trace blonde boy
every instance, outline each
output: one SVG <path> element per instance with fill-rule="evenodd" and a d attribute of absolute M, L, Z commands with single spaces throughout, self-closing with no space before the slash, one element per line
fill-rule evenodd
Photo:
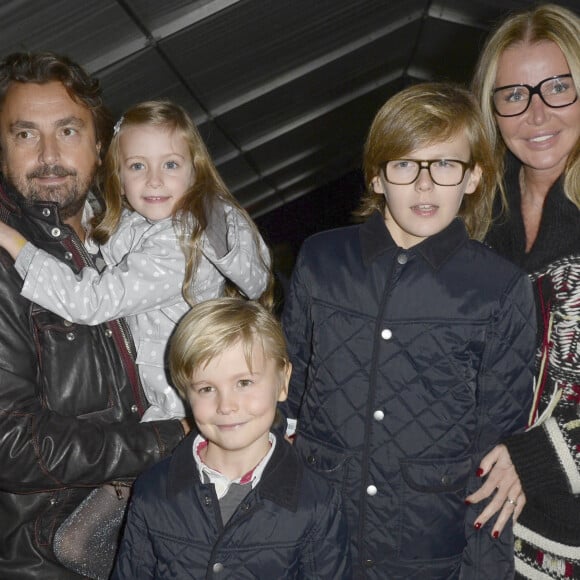
<path fill-rule="evenodd" d="M 274 579 L 337 579 L 351 578 L 347 528 L 338 494 L 330 485 L 302 465 L 291 445 L 272 430 L 278 402 L 286 400 L 291 369 L 282 332 L 275 317 L 257 303 L 235 298 L 222 298 L 195 305 L 179 324 L 170 346 L 170 369 L 174 384 L 191 405 L 197 428 L 176 450 L 171 458 L 158 464 L 137 481 L 129 510 L 126 529 L 113 579 L 162 577 L 197 578 Z"/>

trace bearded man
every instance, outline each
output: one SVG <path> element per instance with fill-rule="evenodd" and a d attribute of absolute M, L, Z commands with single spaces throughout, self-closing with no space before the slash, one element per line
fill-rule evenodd
<path fill-rule="evenodd" d="M 0 523 L 0 578 L 14 580 L 58 580 L 81 579 L 77 574 L 61 566 L 54 556 L 52 542 L 58 526 L 94 488 L 110 481 L 129 481 L 168 453 L 182 439 L 187 428 L 186 421 L 138 422 L 147 405 L 134 365 L 132 340 L 122 320 L 95 326 L 75 325 L 19 296 L 22 283 L 7 252 L 0 251 Z M 0 218 L 21 232 L 29 241 L 67 263 L 75 274 L 87 266 L 95 267 L 98 250 L 85 235 L 93 211 L 88 200 L 111 129 L 98 82 L 67 58 L 51 53 L 14 53 L 0 62 L 0 159 L 3 176 L 0 185 Z"/>

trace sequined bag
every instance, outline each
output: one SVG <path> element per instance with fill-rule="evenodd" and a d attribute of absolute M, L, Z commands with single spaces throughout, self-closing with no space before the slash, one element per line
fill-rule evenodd
<path fill-rule="evenodd" d="M 112 571 L 119 543 L 129 496 L 129 488 L 127 484 L 105 485 L 92 491 L 60 526 L 55 534 L 53 549 L 57 559 L 64 566 L 82 576 L 95 580 L 107 580 Z"/>

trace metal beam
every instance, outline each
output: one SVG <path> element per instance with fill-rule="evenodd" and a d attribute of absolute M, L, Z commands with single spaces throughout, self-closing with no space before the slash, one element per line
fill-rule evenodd
<path fill-rule="evenodd" d="M 346 95 L 328 102 L 322 106 L 312 109 L 290 122 L 278 127 L 267 134 L 253 140 L 241 144 L 242 151 L 247 152 L 266 144 L 271 141 L 310 122 L 315 120 L 324 115 L 385 85 L 390 83 L 403 76 L 404 70 L 398 69 L 362 86 Z"/>
<path fill-rule="evenodd" d="M 288 84 L 316 71 L 348 55 L 353 52 L 373 43 L 380 39 L 409 24 L 422 18 L 423 10 L 417 10 L 363 37 L 345 45 L 318 58 L 311 60 L 303 65 L 278 76 L 254 89 L 238 96 L 234 99 L 223 103 L 211 110 L 212 116 L 216 117 L 227 113 Z"/>
<path fill-rule="evenodd" d="M 137 37 L 123 44 L 87 63 L 83 63 L 84 68 L 91 74 L 95 74 L 122 61 L 131 57 L 142 50 L 151 46 L 152 40 L 158 42 L 192 25 L 202 21 L 238 3 L 243 0 L 212 0 L 204 5 L 194 8 L 170 21 L 151 30 L 149 37 L 136 27 Z"/>

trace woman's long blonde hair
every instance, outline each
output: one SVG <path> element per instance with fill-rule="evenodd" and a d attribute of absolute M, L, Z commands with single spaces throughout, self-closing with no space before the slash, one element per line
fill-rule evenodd
<path fill-rule="evenodd" d="M 99 245 L 105 243 L 118 228 L 124 208 L 132 209 L 126 201 L 120 176 L 121 171 L 120 135 L 124 128 L 145 125 L 160 127 L 168 131 L 172 131 L 183 137 L 187 144 L 194 172 L 194 182 L 176 206 L 173 217 L 175 226 L 180 235 L 180 244 L 185 257 L 185 275 L 182 287 L 182 294 L 187 303 L 194 305 L 192 285 L 201 256 L 201 237 L 207 225 L 207 220 L 215 201 L 221 201 L 236 208 L 239 213 L 243 215 L 252 229 L 257 247 L 260 239 L 259 232 L 253 221 L 229 191 L 218 172 L 197 128 L 185 110 L 174 102 L 164 100 L 140 102 L 126 111 L 117 125 L 105 158 L 104 166 L 105 178 L 103 195 L 105 206 L 104 212 L 96 217 L 93 224 L 92 236 Z M 273 276 L 271 276 L 268 288 L 260 300 L 265 305 L 271 307 L 273 299 Z M 226 283 L 226 295 L 239 295 L 239 291 L 230 283 Z"/>
<path fill-rule="evenodd" d="M 479 59 L 472 82 L 472 89 L 480 104 L 483 113 L 485 125 L 495 154 L 495 162 L 500 180 L 503 203 L 507 208 L 503 182 L 506 147 L 496 122 L 492 99 L 492 92 L 496 80 L 498 61 L 505 50 L 517 44 L 530 44 L 546 41 L 554 42 L 560 49 L 566 59 L 576 87 L 576 91 L 580 94 L 580 17 L 570 10 L 554 4 L 544 4 L 532 9 L 512 14 L 505 19 L 488 38 Z M 580 139 L 568 158 L 564 173 L 564 193 L 580 209 Z"/>

